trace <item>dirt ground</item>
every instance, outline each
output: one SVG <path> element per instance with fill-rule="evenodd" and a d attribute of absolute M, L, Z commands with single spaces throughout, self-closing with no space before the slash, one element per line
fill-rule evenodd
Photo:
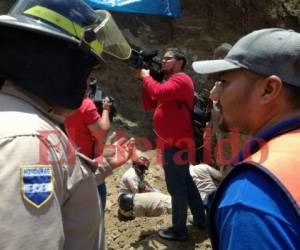
<path fill-rule="evenodd" d="M 171 225 L 171 215 L 163 215 L 159 217 L 151 218 L 136 218 L 135 220 L 126 222 L 121 222 L 118 220 L 117 213 L 118 208 L 117 203 L 117 185 L 122 175 L 130 166 L 126 165 L 116 170 L 112 176 L 108 178 L 106 183 L 108 192 L 105 214 L 106 236 L 109 250 L 114 250 L 123 249 L 128 250 L 132 249 L 155 250 L 163 250 L 167 249 L 176 250 L 200 250 L 211 249 L 210 243 L 206 232 L 202 231 L 191 225 L 188 225 L 188 229 L 191 237 L 186 242 L 172 242 L 161 239 L 157 234 L 158 229 L 167 227 Z M 164 174 L 162 169 L 159 165 L 151 164 L 149 172 L 146 178 L 152 186 L 154 186 L 163 192 L 167 194 L 164 178 Z M 152 158 L 152 162 L 154 162 L 156 152 L 152 150 L 142 153 Z"/>

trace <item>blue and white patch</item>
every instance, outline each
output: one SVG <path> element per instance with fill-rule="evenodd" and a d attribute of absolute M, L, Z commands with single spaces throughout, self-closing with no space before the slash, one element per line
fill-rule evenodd
<path fill-rule="evenodd" d="M 49 201 L 53 194 L 53 171 L 51 165 L 23 165 L 21 168 L 21 192 L 24 200 L 37 208 L 39 208 L 46 204 Z"/>

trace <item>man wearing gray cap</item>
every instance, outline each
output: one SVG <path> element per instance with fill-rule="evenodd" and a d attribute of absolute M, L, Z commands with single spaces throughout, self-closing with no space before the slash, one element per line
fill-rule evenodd
<path fill-rule="evenodd" d="M 238 128 L 240 132 L 252 134 L 253 138 L 232 162 L 233 169 L 220 185 L 212 201 L 209 221 L 211 241 L 214 249 L 299 249 L 300 245 L 300 161 L 299 157 L 300 151 L 300 34 L 291 30 L 277 29 L 262 29 L 251 33 L 239 40 L 223 60 L 200 61 L 193 63 L 193 69 L 199 74 L 214 74 L 217 81 L 213 96 L 218 112 L 218 124 L 221 129 L 227 131 Z"/>

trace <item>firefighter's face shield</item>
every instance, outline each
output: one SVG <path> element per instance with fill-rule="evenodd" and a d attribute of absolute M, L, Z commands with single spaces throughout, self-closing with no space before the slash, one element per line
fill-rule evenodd
<path fill-rule="evenodd" d="M 92 28 L 96 35 L 97 41 L 100 41 L 104 52 L 110 55 L 124 60 L 130 58 L 131 54 L 131 48 L 118 27 L 111 15 L 108 11 L 100 10 L 95 11 L 102 22 Z"/>
<path fill-rule="evenodd" d="M 35 21 L 35 25 L 43 27 L 46 33 L 48 28 L 48 30 L 59 32 L 74 37 L 79 40 L 83 48 L 88 48 L 101 59 L 102 51 L 119 59 L 128 59 L 131 55 L 131 48 L 108 11 L 100 10 L 95 11 L 87 5 L 82 0 L 19 0 L 10 12 L 10 15 L 18 19 L 19 16 L 24 16 Z"/>

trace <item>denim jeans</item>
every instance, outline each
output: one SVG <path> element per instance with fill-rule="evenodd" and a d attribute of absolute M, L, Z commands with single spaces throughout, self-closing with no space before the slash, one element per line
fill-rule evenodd
<path fill-rule="evenodd" d="M 165 174 L 165 178 L 168 191 L 170 193 L 172 200 L 172 225 L 173 230 L 177 235 L 182 236 L 187 234 L 186 219 L 187 221 L 187 210 L 188 206 L 189 206 L 196 224 L 205 224 L 205 214 L 203 204 L 198 190 L 189 172 L 189 163 L 182 164 L 178 162 L 175 156 L 178 152 L 183 150 L 175 147 L 165 149 L 164 154 L 164 163 L 163 165 Z M 187 152 L 183 153 L 181 159 L 186 160 L 188 156 Z"/>
<path fill-rule="evenodd" d="M 98 192 L 100 197 L 101 203 L 103 210 L 103 211 L 105 210 L 106 202 L 107 190 L 105 182 L 99 185 L 98 186 Z"/>

